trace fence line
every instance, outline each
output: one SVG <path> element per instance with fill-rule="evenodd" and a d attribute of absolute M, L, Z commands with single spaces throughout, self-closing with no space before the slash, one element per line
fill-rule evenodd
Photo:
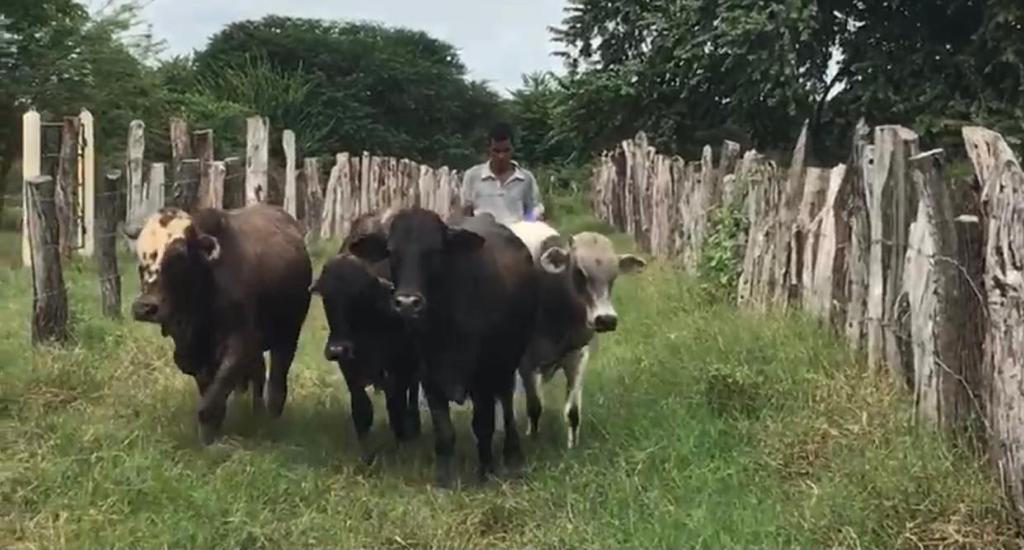
<path fill-rule="evenodd" d="M 1018 212 L 1024 211 L 1024 171 L 1001 135 L 986 129 L 966 126 L 962 133 L 981 191 L 949 178 L 943 150 L 920 153 L 917 133 L 900 126 L 869 127 L 861 120 L 854 133 L 849 161 L 834 167 L 807 167 L 808 133 L 805 123 L 786 172 L 752 149 L 737 164 L 738 146 L 726 141 L 715 166 L 712 147 L 706 145 L 700 162 L 658 154 L 642 132 L 602 155 L 592 175 L 592 203 L 599 218 L 632 236 L 640 248 L 694 272 L 710 228 L 708 212 L 725 207 L 741 209 L 750 223 L 739 252 L 743 264 L 736 291 L 739 305 L 766 311 L 799 307 L 847 338 L 853 350 L 865 352 L 871 368 L 884 371 L 913 394 L 919 422 L 966 436 L 988 450 L 1019 521 L 1024 520 L 1024 393 L 1018 390 L 1024 359 L 1024 277 L 1012 259 L 1024 257 L 1024 240 Z"/>

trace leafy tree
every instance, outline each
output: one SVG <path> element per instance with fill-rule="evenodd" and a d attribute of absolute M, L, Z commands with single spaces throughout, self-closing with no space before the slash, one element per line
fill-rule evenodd
<path fill-rule="evenodd" d="M 704 139 L 698 139 L 699 131 L 711 129 L 714 133 L 701 137 L 728 137 L 763 149 L 791 142 L 801 120 L 809 119 L 818 158 L 828 161 L 844 153 L 849 126 L 861 115 L 876 123 L 911 124 L 931 141 L 954 140 L 961 124 L 969 122 L 992 125 L 1012 138 L 1024 132 L 1021 115 L 1024 49 L 1024 5 L 1014 0 L 896 0 L 888 2 L 865 2 L 861 0 L 627 0 L 612 3 L 595 0 L 571 0 L 563 24 L 553 30 L 574 80 L 570 101 L 586 144 L 599 147 L 645 128 L 659 146 L 692 155 Z"/>
<path fill-rule="evenodd" d="M 204 50 L 196 54 L 195 68 L 206 93 L 262 111 L 272 117 L 271 126 L 291 125 L 307 130 L 306 145 L 319 151 L 348 150 L 407 156 L 425 162 L 441 162 L 460 166 L 474 161 L 487 127 L 499 114 L 499 99 L 483 84 L 466 81 L 466 70 L 453 46 L 417 31 L 373 25 L 270 16 L 259 20 L 232 23 L 212 38 Z M 248 72 L 255 78 L 272 78 L 273 97 L 254 90 L 243 90 L 241 83 L 258 84 L 241 73 Z M 229 79 L 222 76 L 225 67 L 236 68 Z"/>

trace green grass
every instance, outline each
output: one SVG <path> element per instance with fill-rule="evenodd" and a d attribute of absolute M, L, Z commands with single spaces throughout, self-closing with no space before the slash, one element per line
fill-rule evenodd
<path fill-rule="evenodd" d="M 0 414 L 0 547 L 7 548 L 541 548 L 828 548 L 1011 547 L 1012 532 L 997 488 L 976 461 L 913 426 L 909 399 L 872 376 L 846 352 L 843 344 L 800 316 L 770 319 L 710 301 L 692 281 L 657 261 L 644 273 L 615 285 L 620 331 L 601 338 L 586 377 L 580 447 L 566 452 L 561 414 L 565 379 L 558 375 L 548 386 L 540 440 L 525 442 L 530 471 L 526 480 L 443 492 L 432 490 L 432 431 L 427 417 L 422 438 L 404 453 L 387 452 L 373 468 L 361 470 L 343 382 L 337 369 L 321 358 L 326 329 L 320 301 L 314 300 L 290 380 L 291 391 L 283 418 L 269 426 L 250 420 L 248 395 L 232 401 L 222 443 L 203 450 L 196 441 L 194 384 L 172 366 L 170 345 L 153 326 L 100 319 L 97 284 L 90 264 L 76 263 L 67 269 L 76 340 L 63 349 L 29 349 L 30 282 L 24 270 L 0 270 Z M 457 409 L 458 465 L 463 479 L 471 481 L 476 459 L 467 409 Z M 579 210 L 559 208 L 557 223 L 572 230 L 602 228 Z M 381 396 L 375 396 L 375 440 L 390 443 Z M 134 264 L 124 260 L 126 305 L 135 294 Z M 520 429 L 526 424 L 521 398 L 517 407 Z M 318 250 L 318 266 L 331 246 Z"/>

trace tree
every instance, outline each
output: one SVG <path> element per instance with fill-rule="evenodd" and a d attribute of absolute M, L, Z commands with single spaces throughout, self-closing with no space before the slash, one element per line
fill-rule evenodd
<path fill-rule="evenodd" d="M 418 31 L 367 24 L 332 22 L 311 19 L 269 16 L 259 20 L 232 23 L 213 37 L 205 49 L 195 55 L 195 70 L 206 94 L 272 114 L 271 126 L 296 125 L 308 130 L 307 146 L 320 151 L 347 150 L 406 156 L 420 161 L 461 166 L 474 161 L 482 138 L 500 110 L 497 95 L 480 83 L 466 81 L 466 70 L 453 46 Z M 242 73 L 271 79 L 274 97 L 258 91 L 242 89 L 241 81 L 253 82 Z M 225 67 L 235 68 L 231 78 L 223 78 Z"/>

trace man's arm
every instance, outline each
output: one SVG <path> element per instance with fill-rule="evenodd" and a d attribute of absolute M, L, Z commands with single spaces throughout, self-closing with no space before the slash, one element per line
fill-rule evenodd
<path fill-rule="evenodd" d="M 524 209 L 527 219 L 534 220 L 544 220 L 544 207 L 540 190 L 536 178 L 529 172 L 530 186 L 530 190 L 526 195 L 526 200 L 524 205 Z"/>
<path fill-rule="evenodd" d="M 472 167 L 463 174 L 462 184 L 460 190 L 460 202 L 462 211 L 465 216 L 473 216 L 474 211 L 472 182 L 473 180 L 471 176 Z"/>

